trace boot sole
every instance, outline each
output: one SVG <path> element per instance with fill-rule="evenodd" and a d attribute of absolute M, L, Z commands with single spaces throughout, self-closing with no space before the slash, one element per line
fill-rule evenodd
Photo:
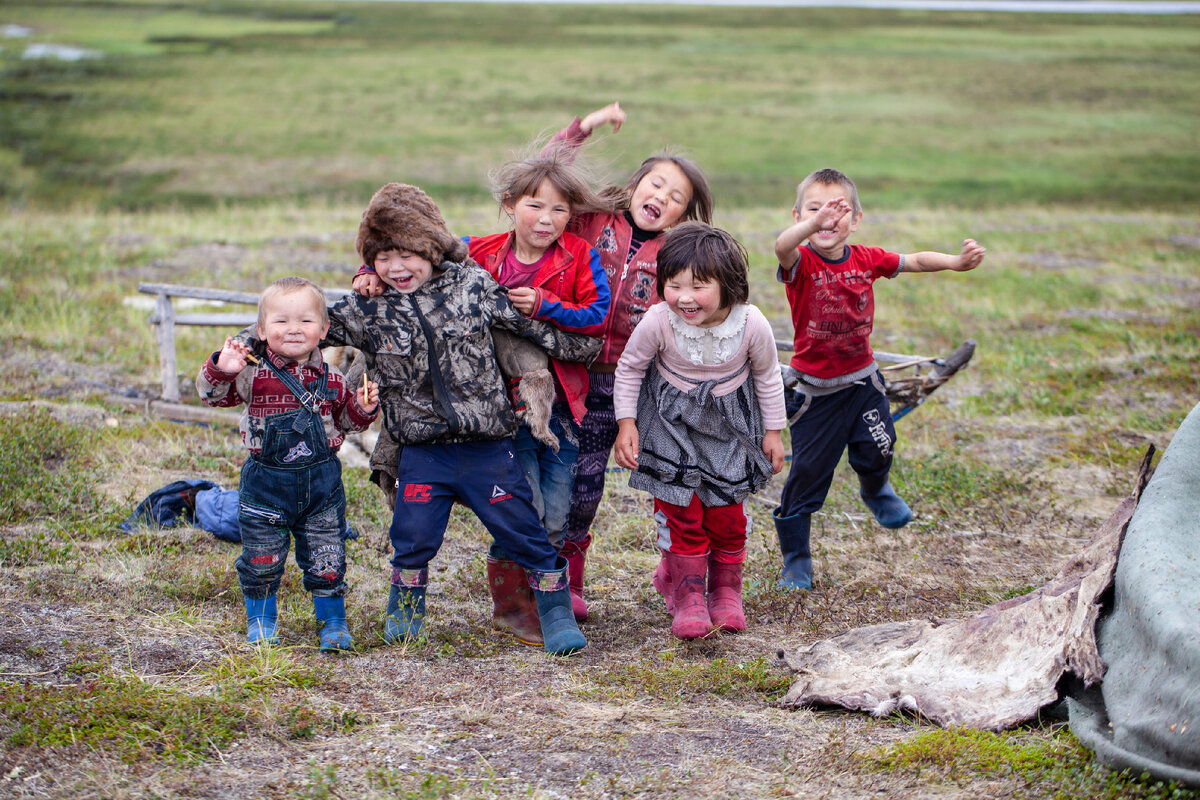
<path fill-rule="evenodd" d="M 544 646 L 544 641 L 540 636 L 536 638 L 528 636 L 523 636 L 511 628 L 497 623 L 494 620 L 492 627 L 496 632 L 507 635 L 514 639 L 519 643 L 524 645 L 540 647 Z"/>

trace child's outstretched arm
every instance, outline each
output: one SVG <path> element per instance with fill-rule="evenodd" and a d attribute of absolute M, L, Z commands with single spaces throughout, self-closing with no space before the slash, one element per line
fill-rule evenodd
<path fill-rule="evenodd" d="M 779 264 L 785 268 L 791 268 L 799 259 L 798 249 L 800 245 L 818 231 L 833 227 L 845 216 L 853 212 L 851 205 L 841 196 L 830 201 L 820 208 L 814 216 L 796 221 L 794 225 L 783 231 L 777 238 L 775 245 L 775 251 Z"/>
<path fill-rule="evenodd" d="M 580 124 L 581 131 L 586 134 L 590 134 L 594 130 L 607 124 L 612 125 L 613 133 L 617 133 L 626 120 L 626 114 L 620 107 L 619 102 L 614 102 L 606 106 L 590 113 L 581 119 Z"/>
<path fill-rule="evenodd" d="M 557 148 L 565 148 L 570 158 L 574 159 L 574 151 L 579 149 L 596 128 L 611 123 L 615 134 L 626 121 L 626 114 L 620 107 L 618 102 L 614 102 L 583 117 L 574 119 L 571 124 L 554 135 L 543 149 L 541 155 L 545 156 Z"/>
<path fill-rule="evenodd" d="M 492 317 L 491 324 L 534 342 L 547 352 L 550 357 L 565 361 L 589 363 L 599 352 L 603 341 L 599 338 L 561 330 L 553 324 L 523 316 L 503 293 L 496 292 L 495 311 Z"/>
<path fill-rule="evenodd" d="M 966 239 L 963 243 L 961 253 L 956 255 L 930 251 L 925 251 L 904 255 L 904 272 L 934 272 L 947 270 L 958 271 L 968 271 L 977 267 L 983 259 L 987 250 L 972 239 Z"/>

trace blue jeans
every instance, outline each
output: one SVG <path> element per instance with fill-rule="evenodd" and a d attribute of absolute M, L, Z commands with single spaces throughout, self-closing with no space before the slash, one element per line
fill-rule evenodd
<path fill-rule="evenodd" d="M 546 530 L 550 542 L 557 550 L 561 550 L 564 542 L 564 531 L 571 506 L 571 497 L 576 474 L 579 451 L 578 429 L 566 403 L 558 403 L 554 407 L 548 427 L 558 440 L 558 452 L 533 437 L 527 425 L 521 424 L 514 438 L 517 459 L 529 483 L 533 498 L 533 503 Z"/>

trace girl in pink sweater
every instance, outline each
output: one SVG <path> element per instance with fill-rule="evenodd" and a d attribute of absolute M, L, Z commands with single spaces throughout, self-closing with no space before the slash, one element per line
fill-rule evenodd
<path fill-rule="evenodd" d="M 746 518 L 742 502 L 783 468 L 784 454 L 781 432 L 786 423 L 784 394 L 773 331 L 763 314 L 748 301 L 747 257 L 744 248 L 728 233 L 700 222 L 686 222 L 667 233 L 658 254 L 657 291 L 663 302 L 651 307 L 630 337 L 615 372 L 613 399 L 618 428 L 614 454 L 619 465 L 631 470 L 630 486 L 653 494 L 662 560 L 654 576 L 654 586 L 665 597 L 674 635 L 685 640 L 703 637 L 715 629 L 736 632 L 747 627 L 742 606 L 742 565 L 745 556 Z"/>

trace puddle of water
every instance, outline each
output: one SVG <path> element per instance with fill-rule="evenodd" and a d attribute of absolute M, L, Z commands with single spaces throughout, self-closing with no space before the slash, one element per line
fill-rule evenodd
<path fill-rule="evenodd" d="M 65 61 L 79 61 L 85 59 L 100 58 L 99 52 L 73 46 L 44 43 L 27 45 L 22 57 L 24 60 L 51 59 Z"/>

